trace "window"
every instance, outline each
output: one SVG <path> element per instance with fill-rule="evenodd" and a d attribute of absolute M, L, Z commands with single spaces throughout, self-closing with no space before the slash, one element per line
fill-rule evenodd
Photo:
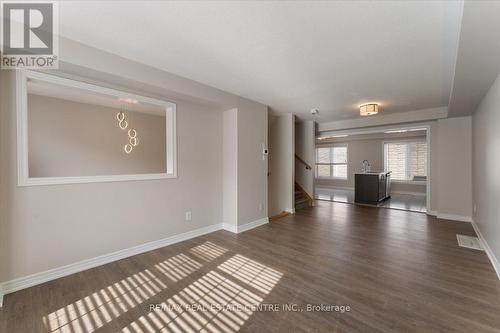
<path fill-rule="evenodd" d="M 392 171 L 391 179 L 405 181 L 426 180 L 427 176 L 427 143 L 424 141 L 418 141 L 416 142 L 389 142 L 384 144 L 384 167 L 386 171 Z"/>
<path fill-rule="evenodd" d="M 331 178 L 346 179 L 348 178 L 347 163 L 347 145 L 338 145 L 330 147 L 322 147 L 316 149 L 316 178 Z"/>

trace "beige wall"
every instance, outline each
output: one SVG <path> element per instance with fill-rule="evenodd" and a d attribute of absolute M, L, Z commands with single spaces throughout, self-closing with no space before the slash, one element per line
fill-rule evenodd
<path fill-rule="evenodd" d="M 500 176 L 499 168 L 500 164 L 500 111 L 498 106 L 500 103 L 500 76 L 498 76 L 489 91 L 480 104 L 473 116 L 472 124 L 473 132 L 473 199 L 476 206 L 476 210 L 473 216 L 474 221 L 477 225 L 482 235 L 488 244 L 494 256 L 493 260 L 496 266 L 497 272 L 500 277 L 500 265 L 498 261 L 500 257 Z"/>
<path fill-rule="evenodd" d="M 10 95 L 8 108 L 2 111 L 1 122 L 6 129 L 2 131 L 1 141 L 4 148 L 2 152 L 2 191 L 5 205 L 2 210 L 4 232 L 0 236 L 3 271 L 0 280 L 4 281 L 72 263 L 159 239 L 205 226 L 222 222 L 222 113 L 213 109 L 178 100 L 177 128 L 178 132 L 178 179 L 164 180 L 24 187 L 16 187 L 15 106 L 13 102 L 14 92 L 12 72 L 1 71 L 3 83 L 7 84 Z M 192 221 L 184 221 L 185 211 L 192 211 Z"/>
<path fill-rule="evenodd" d="M 29 153 L 29 171 L 30 177 L 54 177 L 160 173 L 166 172 L 166 138 L 165 116 L 134 112 L 125 112 L 130 128 L 134 128 L 138 132 L 139 144 L 129 155 L 124 152 L 124 145 L 128 143 L 128 137 L 127 130 L 122 130 L 117 126 L 116 113 L 123 110 L 84 103 L 75 102 L 44 96 L 28 94 L 28 131 Z"/>
<path fill-rule="evenodd" d="M 83 77 L 88 81 L 139 94 L 172 101 L 177 104 L 178 178 L 161 180 L 20 187 L 16 187 L 16 136 L 14 76 L 12 71 L 0 71 L 2 86 L 2 104 L 0 142 L 0 184 L 1 206 L 0 219 L 2 231 L 0 235 L 0 281 L 6 281 L 91 258 L 211 225 L 222 223 L 223 189 L 223 111 L 234 108 L 242 111 L 241 125 L 250 126 L 242 132 L 238 146 L 243 166 L 239 176 L 239 194 L 248 191 L 248 195 L 241 194 L 243 209 L 239 209 L 239 222 L 243 223 L 267 216 L 267 161 L 262 160 L 260 143 L 267 143 L 267 106 L 131 61 L 61 38 L 60 45 L 60 70 L 62 75 Z M 185 211 L 192 211 L 192 221 L 185 221 Z M 261 200 L 264 206 L 259 209 Z"/>
<path fill-rule="evenodd" d="M 9 81 L 9 72 L 0 69 L 0 281 L 5 281 L 6 277 L 7 263 L 6 261 L 10 258 L 5 254 L 8 249 L 5 240 L 8 231 L 7 220 L 7 209 L 9 202 L 8 194 L 6 190 L 7 186 L 14 180 L 5 177 L 12 175 L 10 163 L 6 162 L 9 157 L 12 153 L 10 150 L 10 144 L 7 140 L 11 140 L 7 134 L 10 130 L 10 123 L 5 115 L 11 107 L 13 102 L 12 87 Z"/>
<path fill-rule="evenodd" d="M 314 121 L 304 121 L 295 123 L 295 153 L 301 158 L 306 161 L 309 165 L 313 167 L 315 162 L 315 149 L 316 125 Z M 312 197 L 314 197 L 314 168 L 311 170 L 307 170 L 303 164 L 296 160 L 295 163 L 295 181 Z"/>
<path fill-rule="evenodd" d="M 430 153 L 431 159 L 430 163 L 431 165 L 430 170 L 428 170 L 428 176 L 430 177 L 430 181 L 428 183 L 429 187 L 429 191 L 431 195 L 430 202 L 430 207 L 427 207 L 427 212 L 436 215 L 439 209 L 438 204 L 438 190 L 439 192 L 437 176 L 438 178 L 438 171 L 439 153 L 438 148 L 438 125 L 436 121 L 430 123 L 430 130 L 428 136 L 430 132 L 431 149 Z"/>
<path fill-rule="evenodd" d="M 469 219 L 472 215 L 472 136 L 471 117 L 462 117 L 439 120 L 437 129 L 438 133 L 437 141 L 438 147 L 438 164 L 437 177 L 438 213 L 461 216 Z"/>
<path fill-rule="evenodd" d="M 267 106 L 259 110 L 232 109 L 224 112 L 223 121 L 223 221 L 232 228 L 262 219 L 267 217 L 267 157 L 263 157 L 262 150 L 262 145 L 267 146 Z"/>
<path fill-rule="evenodd" d="M 235 226 L 238 224 L 238 118 L 237 109 L 231 109 L 223 113 L 223 167 L 222 171 L 223 177 L 223 223 Z"/>
<path fill-rule="evenodd" d="M 262 149 L 262 145 L 268 147 L 267 131 L 268 111 L 266 106 L 243 107 L 238 108 L 238 218 L 238 225 L 244 224 L 268 217 L 268 189 L 267 178 L 268 164 L 267 157 L 263 158 Z"/>
<path fill-rule="evenodd" d="M 269 117 L 269 175 L 268 179 L 269 215 L 272 216 L 280 213 L 283 211 L 293 211 L 294 207 L 294 162 L 295 142 L 294 137 L 295 125 L 294 127 L 295 117 L 291 114 L 282 114 Z"/>

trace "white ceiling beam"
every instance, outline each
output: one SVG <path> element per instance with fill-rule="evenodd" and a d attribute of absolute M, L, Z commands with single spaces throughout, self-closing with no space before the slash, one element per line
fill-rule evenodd
<path fill-rule="evenodd" d="M 360 128 L 386 125 L 410 123 L 426 121 L 440 119 L 448 117 L 448 107 L 439 107 L 437 108 L 432 108 L 396 113 L 385 115 L 380 115 L 346 120 L 323 123 L 318 123 L 318 132 L 335 131 L 347 129 Z"/>

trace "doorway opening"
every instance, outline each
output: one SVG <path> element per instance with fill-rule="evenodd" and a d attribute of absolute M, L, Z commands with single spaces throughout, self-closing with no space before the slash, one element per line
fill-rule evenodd
<path fill-rule="evenodd" d="M 330 132 L 320 133 L 316 139 L 315 182 L 315 199 L 353 204 L 367 204 L 383 208 L 397 209 L 422 213 L 427 213 L 430 205 L 430 125 L 416 125 L 396 128 L 385 128 Z"/>

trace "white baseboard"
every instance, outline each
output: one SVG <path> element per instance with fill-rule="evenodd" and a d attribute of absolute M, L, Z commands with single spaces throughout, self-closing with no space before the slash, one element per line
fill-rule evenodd
<path fill-rule="evenodd" d="M 0 303 L 4 295 L 10 293 L 36 285 L 72 274 L 109 263 L 115 261 L 138 254 L 173 244 L 210 233 L 221 229 L 222 224 L 214 224 L 173 236 L 118 251 L 93 258 L 80 261 L 75 263 L 52 269 L 42 272 L 0 283 Z"/>
<path fill-rule="evenodd" d="M 397 194 L 405 195 L 422 196 L 426 196 L 426 194 L 425 192 L 421 192 L 403 191 L 391 190 L 391 195 L 392 193 Z"/>
<path fill-rule="evenodd" d="M 295 212 L 295 208 L 287 208 L 286 207 L 285 212 L 287 212 L 291 214 L 295 214 L 296 210 Z"/>
<path fill-rule="evenodd" d="M 429 211 L 428 210 L 427 215 L 433 216 L 440 219 L 452 220 L 453 221 L 466 222 L 471 223 L 472 221 L 472 217 L 470 216 L 466 216 L 451 214 L 440 213 L 436 211 Z"/>
<path fill-rule="evenodd" d="M 251 222 L 238 226 L 238 233 L 240 233 L 260 226 L 265 224 L 269 223 L 269 219 L 266 217 L 252 222 Z"/>
<path fill-rule="evenodd" d="M 235 233 L 241 233 L 245 231 L 247 231 L 265 224 L 269 223 L 269 219 L 266 217 L 261 219 L 250 222 L 242 225 L 224 224 L 222 225 L 222 229 Z"/>
<path fill-rule="evenodd" d="M 472 221 L 472 225 L 482 245 L 482 246 L 486 253 L 496 273 L 499 280 L 500 280 L 500 263 L 499 261 L 481 233 L 480 229 L 474 221 Z"/>
<path fill-rule="evenodd" d="M 456 221 L 472 223 L 472 217 L 470 216 L 466 216 L 451 214 L 446 214 L 437 212 L 436 217 L 440 219 L 443 219 Z"/>
<path fill-rule="evenodd" d="M 222 229 L 233 233 L 238 233 L 238 229 L 237 225 L 227 223 L 223 223 L 222 225 Z"/>

